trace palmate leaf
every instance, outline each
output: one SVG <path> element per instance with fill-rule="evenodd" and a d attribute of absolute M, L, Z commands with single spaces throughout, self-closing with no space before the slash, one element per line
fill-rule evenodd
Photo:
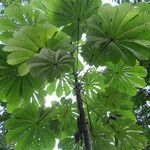
<path fill-rule="evenodd" d="M 123 119 L 119 119 L 116 121 L 112 121 L 111 125 L 110 126 L 114 129 L 115 133 L 114 135 L 115 139 L 115 145 L 117 149 L 126 150 L 128 149 L 133 150 L 140 150 L 147 146 L 147 141 L 146 137 L 143 136 L 143 132 L 141 127 L 136 124 L 134 123 L 136 122 L 132 122 L 129 120 Z"/>
<path fill-rule="evenodd" d="M 136 64 L 136 65 L 132 67 L 128 66 L 122 62 L 119 62 L 119 63 L 115 65 L 116 64 L 108 63 L 106 73 L 105 83 L 109 86 L 119 90 L 121 92 L 126 93 L 132 96 L 136 95 L 137 91 L 137 88 L 142 88 L 146 86 L 146 82 L 145 82 L 144 78 L 147 74 L 147 72 L 145 68 Z"/>
<path fill-rule="evenodd" d="M 77 131 L 76 120 L 77 116 L 78 118 L 78 114 L 76 106 L 77 104 L 71 101 L 73 100 L 69 99 L 62 98 L 60 101 L 60 103 L 54 101 L 52 106 L 52 108 L 54 107 L 53 113 L 54 113 L 52 122 L 50 121 L 52 124 L 51 123 L 51 128 L 56 136 L 56 137 L 60 139 L 64 139 L 68 137 L 69 136 L 75 135 L 73 134 Z M 53 120 L 57 121 L 57 123 L 53 122 Z M 56 124 L 58 124 L 57 128 L 56 125 Z M 57 130 L 57 134 L 56 132 Z"/>
<path fill-rule="evenodd" d="M 70 100 L 63 99 L 59 102 L 53 102 L 51 108 L 45 108 L 41 107 L 39 108 L 32 104 L 27 105 L 21 108 L 15 110 L 12 114 L 12 118 L 7 121 L 6 124 L 6 128 L 10 130 L 9 131 L 7 135 L 7 139 L 8 143 L 15 144 L 16 148 L 16 150 L 51 150 L 54 148 L 55 144 L 55 138 L 65 138 L 69 135 L 73 135 L 75 133 L 76 129 L 76 120 L 75 118 L 77 117 L 76 112 L 76 104 L 74 103 Z"/>
<path fill-rule="evenodd" d="M 54 51 L 49 49 L 42 49 L 39 54 L 39 55 L 29 60 L 28 65 L 31 71 L 31 74 L 34 76 L 38 76 L 36 77 L 47 79 L 49 81 L 53 81 L 55 79 L 60 78 L 63 73 L 68 72 L 73 64 L 74 59 L 68 54 L 63 50 Z"/>
<path fill-rule="evenodd" d="M 45 114 L 49 110 L 43 111 L 41 108 L 39 109 L 33 105 L 29 104 L 24 108 L 20 108 L 15 110 L 12 115 L 12 118 L 7 121 L 6 124 L 6 128 L 10 130 L 9 131 L 6 138 L 7 138 L 7 142 L 11 144 L 15 144 L 16 148 L 16 150 L 45 150 L 49 149 L 50 150 L 54 148 L 55 144 L 55 138 L 53 134 L 50 129 L 50 124 L 48 120 L 46 119 L 41 120 Z"/>
<path fill-rule="evenodd" d="M 28 74 L 24 76 L 19 76 L 18 73 L 17 68 L 16 66 L 12 66 L 6 63 L 6 59 L 7 55 L 1 49 L 0 54 L 0 92 L 0 98 L 7 102 L 7 111 L 11 111 L 10 112 L 15 108 L 25 104 L 30 103 L 30 100 L 33 95 L 35 92 L 36 90 L 36 93 L 40 93 L 41 87 L 42 88 L 43 88 L 42 84 L 39 80 L 35 79 Z M 42 97 L 43 93 L 42 95 L 40 94 Z M 44 97 L 43 100 L 44 102 Z"/>
<path fill-rule="evenodd" d="M 107 88 L 105 92 L 99 92 L 97 95 L 97 106 L 99 106 L 104 107 L 102 108 L 107 111 L 104 112 L 110 111 L 123 110 L 131 110 L 133 107 L 133 103 L 126 94 L 118 92 L 118 91 L 111 88 Z"/>
<path fill-rule="evenodd" d="M 94 125 L 93 123 L 92 137 L 92 141 L 94 150 L 100 149 L 105 150 L 116 150 L 116 149 L 113 144 L 113 129 L 107 125 L 103 126 L 102 127 L 102 122 L 99 121 L 94 119 L 95 120 L 95 124 L 93 121 Z"/>
<path fill-rule="evenodd" d="M 0 40 L 4 42 L 5 41 L 12 37 L 12 33 L 17 30 L 18 30 L 24 26 L 30 26 L 28 25 L 35 26 L 37 24 L 41 24 L 46 22 L 47 20 L 46 16 L 41 12 L 37 10 L 33 10 L 30 5 L 23 5 L 25 6 L 17 5 L 10 5 L 10 6 L 5 8 L 4 11 L 4 15 L 0 17 L 0 30 L 2 33 L 1 32 Z"/>
<path fill-rule="evenodd" d="M 84 93 L 90 96 L 90 97 L 96 93 L 101 90 L 104 90 L 105 86 L 104 79 L 104 77 L 97 72 L 92 71 L 94 72 L 90 72 L 84 77 L 82 78 L 84 78 L 83 81 L 84 82 L 83 85 L 83 89 L 85 90 Z"/>
<path fill-rule="evenodd" d="M 150 19 L 149 21 L 150 14 L 149 14 L 145 12 L 145 13 L 138 7 L 136 7 L 131 4 L 123 4 L 118 6 L 113 7 L 110 5 L 104 5 L 100 7 L 98 14 L 94 16 L 89 19 L 88 24 L 87 43 L 83 48 L 82 56 L 90 63 L 95 65 L 98 66 L 101 64 L 105 64 L 106 61 L 112 61 L 113 63 L 117 63 L 121 59 L 126 63 L 134 66 L 136 58 L 140 60 L 147 59 L 150 57 L 150 44 L 149 40 L 150 24 Z M 89 48 L 89 45 L 93 45 L 91 46 Z M 89 55 L 86 54 L 88 53 Z"/>
<path fill-rule="evenodd" d="M 147 144 L 147 140 L 143 135 L 142 128 L 135 123 L 135 122 L 125 119 L 117 119 L 119 120 L 109 122 L 109 123 L 102 125 L 102 122 L 97 121 L 94 125 L 93 128 L 93 145 L 95 149 L 121 150 L 129 150 L 127 149 L 134 150 L 140 150 L 146 146 Z"/>
<path fill-rule="evenodd" d="M 53 0 L 49 1 L 47 0 L 43 0 L 40 2 L 36 0 L 32 0 L 32 3 L 35 7 L 44 11 L 47 13 L 51 23 L 59 27 L 62 27 L 63 25 L 63 29 L 62 30 L 72 37 L 73 40 L 78 40 L 78 37 L 79 39 L 84 31 L 85 33 L 86 23 L 87 19 L 92 16 L 92 15 L 97 13 L 97 9 L 98 9 L 100 5 L 100 1 L 98 0 L 57 0 Z M 79 29 L 79 34 L 78 31 L 78 27 Z"/>
<path fill-rule="evenodd" d="M 57 97 L 61 97 L 64 93 L 66 97 L 67 96 L 73 91 L 73 88 L 71 83 L 70 83 L 72 79 L 69 77 L 71 76 L 65 75 L 65 77 L 62 77 L 57 80 L 55 78 L 55 81 L 54 81 L 48 85 L 48 88 L 47 86 L 46 90 L 48 93 L 48 94 L 52 95 L 55 91 L 57 96 Z"/>
<path fill-rule="evenodd" d="M 11 52 L 8 56 L 8 60 L 7 62 L 12 65 L 15 65 L 25 63 L 31 58 L 38 53 L 39 53 L 42 48 L 49 48 L 55 51 L 61 49 L 68 51 L 72 50 L 72 48 L 70 44 L 70 38 L 65 34 L 60 31 L 58 31 L 58 29 L 51 25 L 47 25 L 45 26 L 37 25 L 39 26 L 29 27 L 25 27 L 23 28 L 19 31 L 15 33 L 14 34 L 12 39 L 8 40 L 8 41 L 3 49 L 4 51 Z M 21 68 L 23 67 L 21 66 L 20 66 Z"/>
<path fill-rule="evenodd" d="M 132 111 L 134 105 L 132 101 L 128 95 L 120 92 L 112 88 L 106 88 L 105 91 L 101 91 L 96 95 L 91 98 L 90 98 L 86 96 L 85 99 L 89 106 L 89 110 L 90 109 L 96 113 L 97 117 L 100 117 L 102 119 L 104 116 L 108 116 L 108 112 L 113 113 L 113 114 L 118 116 L 119 115 L 120 117 L 127 118 L 127 119 L 135 121 L 136 120 L 133 112 Z M 94 117 L 93 119 L 95 120 Z M 107 121 L 107 117 L 106 118 Z"/>

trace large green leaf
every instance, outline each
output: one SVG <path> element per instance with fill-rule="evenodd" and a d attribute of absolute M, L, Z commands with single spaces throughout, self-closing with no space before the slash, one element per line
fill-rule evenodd
<path fill-rule="evenodd" d="M 15 110 L 12 115 L 12 118 L 7 121 L 6 126 L 9 131 L 7 135 L 7 139 L 8 143 L 13 144 L 15 144 L 16 148 L 16 150 L 44 150 L 48 149 L 52 150 L 54 148 L 55 144 L 55 139 L 53 133 L 51 133 L 50 126 L 50 124 L 47 118 L 42 119 L 49 110 L 45 110 L 45 111 L 41 108 L 39 109 L 33 105 L 29 104 L 24 108 L 20 108 Z"/>
<path fill-rule="evenodd" d="M 97 95 L 97 106 L 101 106 L 106 112 L 109 111 L 124 110 L 131 110 L 133 107 L 133 102 L 129 100 L 128 96 L 125 94 L 119 92 L 111 88 L 107 88 L 105 92 L 99 92 Z"/>
<path fill-rule="evenodd" d="M 14 34 L 12 39 L 8 40 L 8 41 L 3 49 L 4 51 L 11 52 L 8 56 L 8 60 L 7 62 L 12 65 L 14 65 L 24 63 L 38 53 L 39 53 L 42 48 L 49 48 L 55 51 L 61 49 L 65 50 L 66 51 L 70 51 L 72 48 L 70 44 L 70 38 L 65 34 L 60 31 L 58 31 L 58 29 L 51 25 L 47 25 L 45 26 L 37 25 L 39 26 L 31 27 L 25 27 L 23 28 L 19 31 L 15 33 Z"/>
<path fill-rule="evenodd" d="M 87 19 L 92 16 L 92 15 L 97 13 L 97 10 L 100 5 L 100 1 L 98 0 L 53 0 L 49 1 L 45 0 L 41 0 L 40 2 L 36 0 L 32 0 L 32 2 L 35 7 L 40 9 L 48 13 L 49 18 L 51 23 L 60 27 L 64 26 L 62 30 L 72 37 L 73 40 L 78 40 L 78 37 L 79 39 L 84 31 L 85 33 L 86 23 Z"/>
<path fill-rule="evenodd" d="M 43 88 L 41 82 L 36 79 L 35 79 L 28 74 L 24 76 L 19 76 L 18 73 L 17 68 L 6 63 L 6 55 L 5 53 L 1 51 L 0 54 L 0 92 L 0 98 L 6 99 L 7 103 L 8 101 L 7 107 L 9 111 L 11 111 L 15 108 L 21 105 L 28 103 L 30 103 L 30 99 L 34 92 L 40 90 L 38 89 Z"/>
<path fill-rule="evenodd" d="M 90 18 L 88 23 L 87 44 L 82 48 L 84 49 L 82 53 L 83 57 L 90 63 L 95 65 L 98 66 L 101 64 L 105 64 L 106 61 L 111 61 L 115 63 L 119 62 L 120 58 L 121 59 L 126 63 L 131 65 L 135 64 L 135 62 L 136 58 L 140 60 L 147 59 L 150 57 L 150 43 L 149 39 L 150 31 L 150 19 L 149 21 L 150 14 L 149 14 L 145 12 L 145 13 L 138 7 L 136 7 L 131 4 L 124 4 L 117 6 L 113 7 L 113 6 L 107 4 L 100 7 L 98 14 Z"/>
<path fill-rule="evenodd" d="M 136 64 L 137 65 L 133 66 L 134 67 L 128 66 L 122 62 L 120 62 L 117 64 L 108 63 L 106 72 L 105 76 L 106 75 L 105 83 L 109 86 L 119 90 L 120 91 L 128 94 L 132 96 L 136 95 L 137 91 L 137 88 L 142 88 L 146 86 L 146 82 L 145 82 L 144 78 L 147 74 L 147 72 L 145 68 Z"/>
<path fill-rule="evenodd" d="M 99 149 L 117 150 L 140 150 L 144 148 L 147 144 L 147 140 L 143 135 L 143 133 L 141 127 L 139 126 L 134 122 L 130 121 L 126 119 L 119 119 L 115 121 L 114 120 L 106 124 L 106 122 L 103 126 L 102 123 L 98 121 L 94 124 L 92 132 L 93 134 L 93 145 L 95 149 Z"/>
<path fill-rule="evenodd" d="M 30 5 L 23 5 L 25 6 L 17 5 L 10 5 L 10 6 L 5 8 L 4 11 L 4 15 L 0 17 L 0 31 L 2 32 L 0 38 L 0 40 L 4 42 L 10 38 L 12 37 L 12 36 L 11 32 L 12 34 L 15 30 L 16 31 L 25 26 L 30 26 L 28 25 L 34 26 L 38 24 L 41 24 L 46 22 L 47 20 L 46 16 L 41 12 L 37 10 L 33 10 Z"/>
<path fill-rule="evenodd" d="M 53 51 L 49 49 L 42 49 L 39 54 L 39 55 L 35 57 L 30 60 L 29 60 L 28 64 L 31 71 L 31 74 L 34 76 L 38 76 L 36 77 L 47 79 L 49 81 L 51 81 L 55 79 L 56 78 L 60 78 L 63 73 L 68 72 L 73 64 L 74 59 L 66 52 L 62 50 L 54 51 Z M 58 94 L 59 96 L 62 95 L 59 91 L 61 91 L 62 89 L 59 90 L 57 87 L 58 90 L 56 92 L 60 94 Z M 61 82 L 60 83 L 61 85 Z"/>
<path fill-rule="evenodd" d="M 92 109 L 90 110 L 94 112 L 92 113 L 96 113 L 97 117 L 100 119 L 105 118 L 105 117 L 103 116 L 108 116 L 107 115 L 109 111 L 110 112 L 117 116 L 119 115 L 120 117 L 127 118 L 127 119 L 135 121 L 136 120 L 134 115 L 132 111 L 134 105 L 133 104 L 130 97 L 126 94 L 120 92 L 112 88 L 107 88 L 106 87 L 105 92 L 101 91 L 96 95 L 91 98 L 86 95 L 85 99 L 87 104 L 88 104 L 89 109 Z M 107 121 L 107 117 L 106 118 L 106 119 Z M 95 120 L 94 117 L 93 119 Z M 117 118 L 116 116 L 115 118 Z"/>
<path fill-rule="evenodd" d="M 55 131 L 56 128 L 55 127 L 56 123 L 53 124 L 52 123 L 51 130 L 52 128 L 55 135 L 56 133 L 56 137 L 59 138 L 64 139 L 62 138 L 67 138 L 69 136 L 75 135 L 74 134 L 77 130 L 76 122 L 76 118 L 78 117 L 77 109 L 76 106 L 77 104 L 71 101 L 73 100 L 69 99 L 62 98 L 60 101 L 60 103 L 57 102 L 52 105 L 53 106 L 51 107 L 55 106 L 54 110 L 54 114 L 53 119 L 58 121 L 56 122 L 60 122 L 56 124 L 59 124 L 57 128 L 57 134 Z M 56 105 L 58 106 L 56 106 L 54 105 Z"/>
<path fill-rule="evenodd" d="M 106 150 L 116 150 L 116 149 L 113 144 L 113 130 L 108 126 L 106 126 L 108 125 L 102 126 L 102 122 L 100 122 L 97 120 L 96 119 L 95 124 L 93 121 L 92 135 L 93 149 L 95 150 L 99 149 Z"/>
<path fill-rule="evenodd" d="M 29 5 L 23 5 L 25 6 L 17 5 L 10 5 L 10 6 L 5 8 L 4 11 L 4 15 L 0 17 L 0 31 L 9 31 L 7 30 L 13 31 L 17 30 L 24 26 L 30 25 L 34 25 L 33 26 L 37 24 L 44 23 L 46 19 L 46 17 L 39 11 L 32 10 L 31 6 Z"/>
<path fill-rule="evenodd" d="M 6 124 L 7 129 L 9 130 L 7 135 L 7 139 L 8 143 L 13 144 L 15 144 L 16 148 L 16 150 L 51 150 L 54 148 L 55 144 L 55 138 L 67 138 L 69 134 L 70 135 L 73 135 L 76 131 L 76 118 L 77 116 L 76 103 L 73 103 L 72 100 L 61 99 L 60 103 L 58 102 L 52 102 L 52 104 L 51 108 L 47 108 L 41 107 L 40 108 L 36 107 L 36 105 L 30 103 L 30 104 L 24 106 L 24 107 L 17 109 L 14 110 L 12 114 L 12 118 L 7 121 Z"/>
<path fill-rule="evenodd" d="M 133 150 L 140 150 L 144 148 L 145 146 L 146 148 L 147 143 L 147 139 L 143 136 L 143 132 L 141 127 L 136 124 L 135 123 L 128 120 L 122 119 L 120 119 L 116 121 L 112 121 L 110 124 L 110 125 L 115 132 L 114 136 L 115 140 L 114 138 L 115 145 L 117 149 L 126 150 L 128 149 Z"/>

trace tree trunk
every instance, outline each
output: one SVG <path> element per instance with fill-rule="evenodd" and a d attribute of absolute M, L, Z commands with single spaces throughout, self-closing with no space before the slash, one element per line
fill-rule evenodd
<path fill-rule="evenodd" d="M 87 119 L 86 121 L 86 116 L 84 110 L 83 103 L 81 95 L 81 84 L 78 80 L 78 63 L 79 45 L 80 28 L 80 18 L 78 18 L 77 21 L 78 22 L 77 27 L 77 45 L 76 49 L 77 48 L 75 52 L 76 52 L 75 63 L 74 62 L 73 73 L 74 77 L 75 93 L 77 101 L 77 105 L 79 113 L 80 125 L 80 126 L 82 130 L 81 136 L 83 135 L 85 147 L 86 150 L 92 150 L 92 143 L 89 129 Z"/>
<path fill-rule="evenodd" d="M 78 73 L 74 72 L 75 84 L 75 91 L 77 102 L 79 114 L 80 116 L 79 115 L 81 123 L 80 125 L 83 131 L 84 142 L 86 150 L 92 150 L 92 143 L 90 135 L 89 127 L 88 126 L 88 122 L 87 122 L 84 110 L 83 105 L 81 94 L 81 85 L 78 80 L 77 74 Z"/>

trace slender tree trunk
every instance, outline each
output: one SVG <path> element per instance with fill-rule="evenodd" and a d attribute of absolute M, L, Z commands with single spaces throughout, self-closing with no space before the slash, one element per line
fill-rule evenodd
<path fill-rule="evenodd" d="M 81 123 L 82 124 L 80 124 L 83 131 L 84 142 L 86 150 L 92 150 L 92 144 L 91 140 L 90 133 L 87 120 L 86 119 L 85 113 L 84 111 L 82 99 L 81 94 L 81 85 L 78 80 L 78 77 L 76 72 L 74 72 L 75 84 L 75 91 L 77 102 L 79 114 L 80 116 L 79 115 Z"/>
<path fill-rule="evenodd" d="M 77 101 L 77 105 L 79 113 L 80 125 L 82 130 L 82 134 L 81 136 L 83 135 L 85 147 L 86 150 L 92 150 L 92 143 L 89 129 L 87 119 L 86 121 L 86 116 L 84 110 L 83 103 L 81 95 L 81 84 L 78 79 L 78 63 L 79 45 L 80 29 L 80 18 L 78 18 L 77 21 L 77 45 L 76 50 L 74 54 L 75 54 L 75 61 L 73 69 L 74 81 L 75 81 L 74 83 L 75 89 L 75 93 Z"/>

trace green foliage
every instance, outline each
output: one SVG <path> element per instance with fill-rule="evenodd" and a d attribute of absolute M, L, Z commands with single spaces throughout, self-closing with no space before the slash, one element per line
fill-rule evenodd
<path fill-rule="evenodd" d="M 134 111 L 135 108 L 144 107 L 150 97 L 144 97 L 138 91 L 149 84 L 150 36 L 150 16 L 148 4 L 122 4 L 117 6 L 105 5 L 100 6 L 100 0 L 32 0 L 29 4 L 24 5 L 16 3 L 13 5 L 8 4 L 0 18 L 0 41 L 4 44 L 0 46 L 0 99 L 7 103 L 7 111 L 13 114 L 6 123 L 7 132 L 7 142 L 14 145 L 16 150 L 52 150 L 55 146 L 55 139 L 60 139 L 59 148 L 65 150 L 76 150 L 85 149 L 85 146 L 83 133 L 84 125 L 81 119 L 81 106 L 83 101 L 83 108 L 85 112 L 85 116 L 90 132 L 93 150 L 140 150 L 146 147 L 148 134 L 147 130 L 142 129 L 150 123 L 141 124 L 136 122 Z M 45 98 L 47 94 L 51 95 L 55 93 L 60 100 L 54 101 L 50 98 L 51 108 L 45 107 Z M 84 32 L 86 36 L 86 40 L 81 38 Z M 106 69 L 102 70 L 100 65 L 104 65 Z M 141 116 L 147 116 L 143 112 Z M 85 61 L 82 61 L 82 56 Z M 144 112 L 149 113 L 149 111 Z"/>
<path fill-rule="evenodd" d="M 135 149 L 140 150 L 145 147 L 147 143 L 146 142 L 146 138 L 143 136 L 141 136 L 142 132 L 141 133 L 141 128 L 137 125 L 136 124 L 126 120 L 119 120 L 115 122 L 112 122 L 111 126 L 115 126 L 115 128 L 116 132 L 114 136 L 115 138 L 115 143 L 117 148 L 120 149 Z"/>
<path fill-rule="evenodd" d="M 71 150 L 69 149 L 76 150 L 80 150 L 80 145 L 75 143 L 74 138 L 72 137 L 68 137 L 66 138 L 61 140 L 58 146 L 58 147 L 63 149 L 66 150 Z"/>
<path fill-rule="evenodd" d="M 95 72 L 93 71 L 94 72 L 89 72 L 88 74 L 83 77 L 84 86 L 83 87 L 85 91 L 85 94 L 88 94 L 90 96 L 95 94 L 93 93 L 97 93 L 101 88 L 102 91 L 105 87 L 104 79 L 102 75 L 97 73 L 95 70 Z"/>
<path fill-rule="evenodd" d="M 88 104 L 90 109 L 96 113 L 97 117 L 101 117 L 99 118 L 102 119 L 107 120 L 108 114 L 111 113 L 113 114 L 115 121 L 118 117 L 117 116 L 125 118 L 128 120 L 136 121 L 133 111 L 132 113 L 132 110 L 134 106 L 134 105 L 129 96 L 126 94 L 119 92 L 116 90 L 111 88 L 107 88 L 105 92 L 100 92 L 95 96 L 91 98 L 87 97 L 86 100 L 87 104 Z"/>
<path fill-rule="evenodd" d="M 29 64 L 29 67 L 33 76 L 38 76 L 40 78 L 47 78 L 47 79 L 49 82 L 55 80 L 53 79 L 60 78 L 62 74 L 63 73 L 68 72 L 68 71 L 71 67 L 73 64 L 73 58 L 71 58 L 71 56 L 65 52 L 66 51 L 60 50 L 56 51 L 56 52 L 49 49 L 42 49 L 39 54 L 39 55 L 31 59 L 28 64 Z M 60 85 L 61 87 L 61 84 Z"/>
<path fill-rule="evenodd" d="M 12 118 L 7 121 L 6 126 L 10 131 L 8 132 L 7 137 L 7 141 L 10 143 L 14 143 L 14 145 L 17 141 L 16 150 L 37 150 L 50 148 L 51 149 L 54 147 L 55 143 L 54 135 L 49 131 L 50 126 L 49 121 L 48 123 L 46 119 L 42 120 L 41 120 L 43 116 L 44 116 L 46 112 L 41 110 L 36 107 L 32 105 L 28 105 L 24 108 L 22 108 L 16 109 L 13 113 L 13 114 Z M 17 121 L 17 125 L 16 123 Z"/>
<path fill-rule="evenodd" d="M 94 136 L 93 138 L 94 142 L 94 147 L 95 149 L 99 148 L 103 149 L 116 150 L 120 149 L 125 150 L 129 149 L 134 150 L 141 150 L 146 144 L 146 139 L 145 137 L 141 135 L 141 128 L 133 122 L 128 121 L 123 119 L 119 119 L 116 121 L 111 121 L 109 125 L 108 126 L 106 125 L 102 127 L 98 123 L 95 127 L 96 130 L 93 132 Z M 137 142 L 138 141 L 140 142 Z"/>
<path fill-rule="evenodd" d="M 135 7 L 131 4 L 121 4 L 123 5 L 113 7 L 110 5 L 105 5 L 101 6 L 97 15 L 93 16 L 89 19 L 88 24 L 87 42 L 85 46 L 84 45 L 83 57 L 89 62 L 87 63 L 93 64 L 97 66 L 101 64 L 105 64 L 106 61 L 112 61 L 113 63 L 117 63 L 121 59 L 126 63 L 134 66 L 136 58 L 140 60 L 147 59 L 150 57 L 149 34 L 150 30 L 149 25 L 150 27 L 149 14 L 143 12 L 139 7 Z M 89 52 L 92 55 L 88 55 Z"/>
<path fill-rule="evenodd" d="M 0 149 L 3 150 L 13 150 L 13 146 L 7 144 L 6 137 L 7 131 L 4 125 L 5 125 L 5 121 L 9 119 L 10 118 L 10 114 L 6 111 L 6 103 L 5 103 L 0 100 Z"/>
<path fill-rule="evenodd" d="M 71 99 L 67 99 L 63 98 L 59 101 L 61 102 L 56 106 L 54 111 L 55 115 L 55 117 L 53 119 L 55 118 L 58 122 L 59 120 L 59 125 L 57 129 L 57 130 L 55 129 L 56 123 L 55 123 L 51 126 L 54 130 L 53 131 L 55 135 L 56 133 L 57 135 L 56 130 L 57 132 L 58 130 L 58 136 L 56 135 L 58 137 L 62 139 L 68 137 L 68 135 L 72 135 L 71 136 L 75 133 L 77 127 L 76 126 L 76 119 L 78 115 L 77 114 L 76 103 L 73 103 Z"/>
<path fill-rule="evenodd" d="M 40 81 L 34 78 L 28 74 L 24 76 L 19 76 L 18 73 L 17 68 L 6 63 L 6 57 L 4 53 L 2 52 L 1 51 L 0 58 L 0 94 L 0 98 L 2 99 L 6 99 L 8 103 L 7 104 L 8 111 L 12 111 L 15 108 L 26 103 L 29 103 L 31 98 L 31 97 L 35 91 L 39 91 L 40 88 L 42 88 L 41 83 Z"/>
<path fill-rule="evenodd" d="M 137 88 L 142 88 L 146 86 L 145 80 L 142 78 L 145 77 L 147 75 L 147 71 L 142 66 L 138 66 L 138 64 L 132 67 L 128 66 L 122 62 L 119 62 L 119 63 L 115 65 L 116 64 L 108 63 L 107 66 L 106 76 L 105 83 L 109 86 L 115 88 L 122 92 L 124 92 L 132 96 L 136 95 L 137 91 Z"/>
<path fill-rule="evenodd" d="M 21 0 L 1 0 L 1 3 L 6 6 L 13 4 L 20 4 L 21 2 Z"/>
<path fill-rule="evenodd" d="M 45 0 L 41 1 L 35 0 L 33 0 L 33 4 L 35 7 L 44 11 L 47 13 L 51 23 L 58 26 L 58 27 L 62 27 L 63 25 L 63 31 L 72 37 L 72 39 L 76 41 L 80 36 L 81 38 L 82 33 L 86 32 L 85 27 L 86 29 L 86 22 L 88 18 L 92 15 L 97 13 L 97 9 L 98 9 L 100 5 L 100 1 L 98 0 L 83 0 L 85 1 L 77 0 L 54 0 L 49 1 Z M 78 34 L 78 28 L 80 29 Z"/>
<path fill-rule="evenodd" d="M 32 11 L 34 10 L 28 5 L 20 6 L 22 5 L 15 6 L 17 5 L 9 5 L 9 7 L 6 7 L 4 10 L 4 16 L 0 16 L 0 30 L 2 33 L 1 37 L 0 35 L 0 40 L 4 42 L 10 38 L 11 37 L 12 37 L 13 32 L 16 31 L 25 26 L 34 26 L 38 24 L 41 24 L 47 22 L 47 19 L 44 14 L 36 10 Z M 6 35 L 10 35 L 6 37 Z"/>
<path fill-rule="evenodd" d="M 39 26 L 31 27 L 25 27 L 23 28 L 19 31 L 15 33 L 14 34 L 12 39 L 8 40 L 3 50 L 7 52 L 11 52 L 8 56 L 8 60 L 7 62 L 12 65 L 16 65 L 18 64 L 25 63 L 30 59 L 34 57 L 37 53 L 39 53 L 42 48 L 48 48 L 52 50 L 56 51 L 60 49 L 65 49 L 65 51 L 69 51 L 71 47 L 69 44 L 70 42 L 70 38 L 60 31 L 53 26 L 51 25 L 44 26 L 38 25 Z M 25 66 L 25 69 L 22 65 L 18 68 L 22 70 L 27 69 Z M 24 71 L 23 75 L 29 71 Z M 26 41 L 26 44 L 24 44 L 24 41 Z M 42 51 L 40 54 L 42 55 Z"/>
<path fill-rule="evenodd" d="M 64 93 L 66 97 L 67 96 L 70 95 L 73 91 L 72 82 L 73 84 L 72 77 L 69 75 L 66 74 L 60 78 L 58 79 L 60 80 L 56 80 L 49 84 L 46 90 L 47 90 L 48 94 L 52 95 L 52 93 L 53 95 L 55 91 L 57 96 L 58 97 L 62 97 L 62 96 Z"/>
<path fill-rule="evenodd" d="M 76 112 L 76 109 L 72 110 L 70 109 L 75 108 L 74 102 L 73 104 L 71 100 L 62 99 L 60 103 L 57 102 L 53 104 L 51 108 L 44 108 L 42 107 L 38 108 L 36 107 L 38 106 L 29 104 L 23 107 L 24 108 L 19 108 L 13 111 L 12 116 L 6 123 L 6 126 L 9 131 L 7 135 L 7 140 L 10 144 L 13 143 L 13 144 L 17 143 L 16 148 L 16 150 L 23 150 L 21 149 L 27 150 L 32 149 L 30 150 L 53 149 L 55 145 L 55 138 L 59 138 L 68 136 L 68 134 L 73 134 L 73 129 L 75 130 L 76 121 L 74 117 L 77 116 L 72 112 Z M 70 122 L 69 124 L 67 123 Z"/>

